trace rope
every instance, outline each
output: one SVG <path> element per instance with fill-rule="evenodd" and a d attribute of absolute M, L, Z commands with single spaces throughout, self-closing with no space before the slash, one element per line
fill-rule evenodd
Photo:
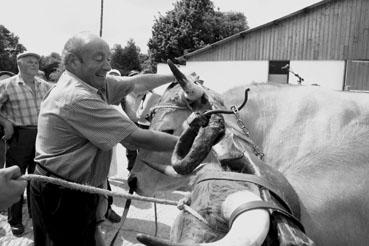
<path fill-rule="evenodd" d="M 130 194 L 127 192 L 110 191 L 105 189 L 98 188 L 86 185 L 70 182 L 56 178 L 39 175 L 31 174 L 27 174 L 20 177 L 22 179 L 30 181 L 30 180 L 34 180 L 46 182 L 53 184 L 62 186 L 71 189 L 94 194 L 105 195 L 116 197 L 122 197 L 128 199 L 151 202 L 155 202 L 161 204 L 177 206 L 178 202 L 170 200 L 154 198 L 137 195 Z"/>
<path fill-rule="evenodd" d="M 179 210 L 183 210 L 193 215 L 193 216 L 206 224 L 208 224 L 206 220 L 203 217 L 190 207 L 184 203 L 183 199 L 176 201 L 156 198 L 148 197 L 132 194 L 130 194 L 127 192 L 110 191 L 108 190 L 71 182 L 56 178 L 39 175 L 33 174 L 25 174 L 19 178 L 27 181 L 34 180 L 41 181 L 61 186 L 74 190 L 85 192 L 93 194 L 106 195 L 116 197 L 122 197 L 128 199 L 136 200 L 141 201 L 150 202 L 167 205 L 171 205 L 176 206 Z"/>
<path fill-rule="evenodd" d="M 158 223 L 157 208 L 157 204 L 158 203 L 154 202 L 154 213 L 155 227 L 155 231 L 154 235 L 155 237 L 157 236 L 158 228 Z"/>
<path fill-rule="evenodd" d="M 7 141 L 3 136 L 2 139 L 4 143 L 4 153 L 3 151 L 4 159 L 4 163 L 1 163 L 2 166 L 3 164 L 3 168 L 6 168 L 7 166 L 6 162 L 7 162 L 6 158 L 7 154 L 7 147 L 8 149 Z"/>
<path fill-rule="evenodd" d="M 151 107 L 151 111 L 154 111 L 158 109 L 174 109 L 185 110 L 189 109 L 186 107 L 179 106 L 172 104 L 163 104 L 159 105 Z"/>

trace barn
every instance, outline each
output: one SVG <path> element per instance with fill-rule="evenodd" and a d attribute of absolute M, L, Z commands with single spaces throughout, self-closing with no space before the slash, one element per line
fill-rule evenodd
<path fill-rule="evenodd" d="M 254 28 L 249 29 L 184 55 L 187 64 L 180 69 L 186 72 L 196 71 L 205 80 L 212 89 L 222 92 L 236 85 L 256 82 L 285 83 L 309 85 L 317 85 L 336 90 L 369 91 L 369 0 L 324 0 L 283 17 Z M 167 72 L 166 65 L 159 65 L 158 72 Z"/>

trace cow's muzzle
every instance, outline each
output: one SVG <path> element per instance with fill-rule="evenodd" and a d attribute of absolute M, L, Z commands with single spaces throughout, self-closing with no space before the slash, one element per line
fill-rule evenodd
<path fill-rule="evenodd" d="M 205 113 L 203 114 L 196 114 L 196 117 L 191 122 L 186 130 L 182 133 L 176 145 L 171 159 L 172 165 L 175 171 L 180 174 L 183 175 L 191 174 L 196 167 L 204 160 L 211 150 L 212 146 L 216 144 L 225 134 L 225 124 L 223 116 L 219 114 L 213 114 L 209 115 Z"/>

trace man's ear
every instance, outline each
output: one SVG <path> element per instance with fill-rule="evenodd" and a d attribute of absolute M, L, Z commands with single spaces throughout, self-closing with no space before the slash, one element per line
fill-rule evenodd
<path fill-rule="evenodd" d="M 70 66 L 73 70 L 74 69 L 80 68 L 79 67 L 81 63 L 80 58 L 73 54 L 73 56 L 72 54 L 69 58 L 69 61 L 68 62 Z"/>

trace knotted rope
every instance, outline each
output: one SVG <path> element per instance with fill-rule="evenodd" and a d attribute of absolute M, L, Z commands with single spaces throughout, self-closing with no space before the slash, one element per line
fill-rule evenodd
<path fill-rule="evenodd" d="M 184 199 L 177 201 L 170 200 L 143 196 L 131 194 L 127 192 L 111 191 L 105 189 L 93 187 L 88 185 L 80 184 L 63 180 L 57 178 L 39 175 L 33 174 L 25 174 L 19 178 L 27 181 L 34 180 L 45 182 L 71 189 L 83 192 L 92 193 L 90 194 L 106 195 L 116 197 L 122 197 L 122 198 L 155 203 L 167 205 L 171 205 L 176 206 L 179 210 L 183 210 L 188 212 L 201 221 L 208 224 L 206 220 L 199 214 L 185 203 Z"/>

